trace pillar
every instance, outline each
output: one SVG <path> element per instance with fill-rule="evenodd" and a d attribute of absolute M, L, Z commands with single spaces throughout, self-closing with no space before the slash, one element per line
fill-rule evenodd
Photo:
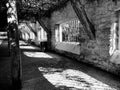
<path fill-rule="evenodd" d="M 12 62 L 11 66 L 12 64 L 11 74 L 12 80 L 13 90 L 18 90 L 19 87 L 20 89 L 21 83 L 21 75 L 20 62 L 21 64 L 20 57 L 19 44 L 19 40 L 18 25 L 17 11 L 16 6 L 16 0 L 8 0 L 7 4 L 6 5 L 8 9 L 7 13 L 8 15 L 7 19 L 8 23 L 9 28 L 8 26 L 9 32 L 11 32 L 12 35 L 10 35 L 11 39 L 12 39 L 10 44 L 11 46 L 11 54 Z"/>

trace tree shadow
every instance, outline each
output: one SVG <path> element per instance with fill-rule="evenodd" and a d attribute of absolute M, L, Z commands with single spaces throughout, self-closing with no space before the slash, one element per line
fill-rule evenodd
<path fill-rule="evenodd" d="M 40 83 L 35 86 L 41 86 L 43 81 L 44 83 L 43 88 L 39 87 L 42 90 L 78 90 L 88 89 L 95 88 L 93 87 L 99 85 L 103 85 L 103 88 L 101 87 L 103 90 L 104 87 L 110 90 L 117 90 L 120 88 L 118 84 L 120 82 L 112 77 L 113 76 L 103 71 L 90 66 L 91 65 L 86 65 L 82 63 L 77 62 L 69 59 L 65 57 L 50 53 L 46 52 L 45 54 L 52 57 L 53 58 L 43 57 L 41 53 L 43 53 L 44 52 L 40 52 L 33 50 L 23 50 L 22 55 L 22 59 L 23 77 L 23 81 L 30 80 L 35 78 L 35 81 L 38 77 L 40 79 Z M 24 54 L 23 52 L 29 52 L 30 55 L 29 56 Z M 45 88 L 45 83 L 47 83 Z M 51 88 L 47 88 L 50 86 L 51 86 Z M 117 84 L 117 85 L 114 84 L 118 83 Z M 41 79 L 42 77 L 42 81 Z M 68 82 L 70 83 L 67 83 Z"/>

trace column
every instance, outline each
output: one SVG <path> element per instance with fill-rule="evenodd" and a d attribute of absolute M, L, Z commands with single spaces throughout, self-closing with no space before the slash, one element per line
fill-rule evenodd
<path fill-rule="evenodd" d="M 12 64 L 12 68 L 11 72 L 12 74 L 11 73 L 12 79 L 13 90 L 18 90 L 19 87 L 20 89 L 21 84 L 20 82 L 21 80 L 20 81 L 21 77 L 20 62 L 21 64 L 20 58 L 19 45 L 19 41 L 18 26 L 18 22 L 17 13 L 16 4 L 16 0 L 8 0 L 7 4 L 6 5 L 8 9 L 7 13 L 8 15 L 7 19 L 8 23 L 9 28 L 8 26 L 8 28 L 12 35 L 11 36 L 12 40 L 10 46 L 11 44 L 11 52 L 12 62 L 11 66 Z"/>

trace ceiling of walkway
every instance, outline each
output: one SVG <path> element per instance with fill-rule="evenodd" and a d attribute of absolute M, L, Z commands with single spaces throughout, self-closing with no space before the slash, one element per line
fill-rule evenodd
<path fill-rule="evenodd" d="M 55 10 L 59 9 L 61 7 L 65 6 L 65 4 L 70 0 L 16 0 L 17 2 L 18 14 L 19 18 L 25 17 L 25 18 L 30 16 L 37 15 L 42 16 L 40 17 L 45 16 L 49 16 L 51 12 L 53 12 Z M 0 0 L 0 14 L 1 14 L 5 11 L 6 13 L 7 7 L 6 9 L 6 4 L 8 0 Z"/>
<path fill-rule="evenodd" d="M 33 15 L 31 16 L 38 14 L 42 17 L 42 16 L 49 15 L 50 15 L 50 13 L 57 9 L 59 9 L 61 7 L 65 6 L 65 4 L 70 0 L 16 0 L 17 2 L 18 11 L 19 13 L 18 12 L 19 16 L 25 17 L 23 16 L 29 15 Z M 0 0 L 0 13 L 1 13 L 6 10 L 6 4 L 8 0 Z M 96 1 L 94 0 L 86 0 L 90 2 Z M 117 0 L 112 0 L 115 1 Z"/>
<path fill-rule="evenodd" d="M 53 11 L 60 8 L 61 6 L 62 8 L 64 4 L 65 5 L 66 2 L 70 0 L 18 0 L 18 6 L 17 4 L 19 12 L 20 15 L 19 16 L 21 15 L 23 18 L 25 16 L 26 18 L 26 15 L 34 15 L 39 14 L 39 16 L 43 16 L 48 15 Z"/>

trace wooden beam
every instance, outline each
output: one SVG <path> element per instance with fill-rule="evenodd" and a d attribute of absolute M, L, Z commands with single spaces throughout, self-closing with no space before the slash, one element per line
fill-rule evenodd
<path fill-rule="evenodd" d="M 37 31 L 32 28 L 29 24 L 30 23 L 26 23 L 26 24 L 31 31 L 35 34 L 36 37 L 37 35 Z"/>
<path fill-rule="evenodd" d="M 50 30 L 50 29 L 47 28 L 43 22 L 39 19 L 36 20 L 39 22 L 39 23 L 47 33 L 47 50 L 51 50 L 51 41 L 52 35 L 50 34 L 52 34 Z"/>
<path fill-rule="evenodd" d="M 41 17 L 39 11 L 38 13 L 34 15 L 36 21 L 38 21 L 38 22 L 47 33 L 48 34 L 50 34 L 51 33 L 50 28 L 49 30 L 45 24 L 41 19 Z"/>
<path fill-rule="evenodd" d="M 48 34 L 52 33 L 51 32 L 46 26 L 44 23 L 44 21 L 43 23 L 41 19 L 37 19 L 37 20 L 42 27 L 47 33 Z"/>
<path fill-rule="evenodd" d="M 38 17 L 40 17 L 38 13 L 35 17 L 36 21 L 40 22 L 39 23 L 42 27 L 47 33 L 47 50 L 51 50 L 51 42 L 52 34 L 50 30 L 51 29 L 48 29 L 44 23 L 45 22 L 42 22 L 41 18 Z"/>
<path fill-rule="evenodd" d="M 95 31 L 96 31 L 93 24 L 90 22 L 89 18 L 88 18 L 83 6 L 80 1 L 81 0 L 70 0 L 71 2 L 71 4 L 75 12 L 78 17 L 78 18 L 83 26 L 84 30 L 87 34 L 89 37 L 89 39 L 95 39 Z"/>

